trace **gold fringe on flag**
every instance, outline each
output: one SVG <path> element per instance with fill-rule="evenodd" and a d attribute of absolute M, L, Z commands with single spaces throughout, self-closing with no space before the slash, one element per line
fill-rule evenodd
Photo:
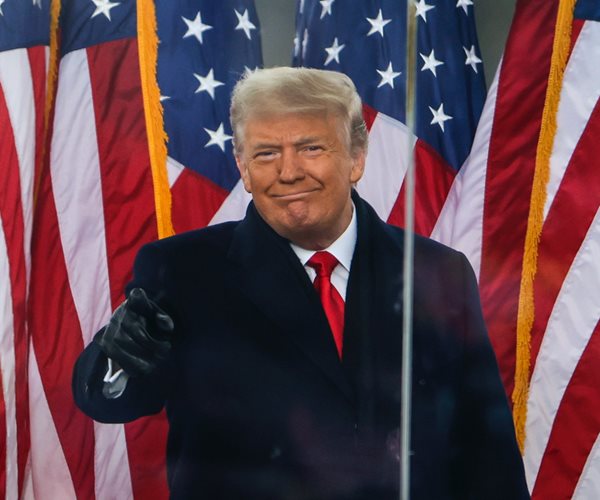
<path fill-rule="evenodd" d="M 49 44 L 49 65 L 47 75 L 46 95 L 44 109 L 44 125 L 42 139 L 42 153 L 39 161 L 36 165 L 36 170 L 34 178 L 34 193 L 33 202 L 35 207 L 37 202 L 39 186 L 44 163 L 48 152 L 49 141 L 50 119 L 52 115 L 54 105 L 58 75 L 59 47 L 59 21 L 61 9 L 61 0 L 51 0 L 50 9 Z"/>
<path fill-rule="evenodd" d="M 149 152 L 153 179 L 158 235 L 160 239 L 174 234 L 171 216 L 171 195 L 166 166 L 167 158 L 166 135 L 163 123 L 163 109 L 160 99 L 160 91 L 158 86 L 156 74 L 158 51 L 158 42 L 156 14 L 154 0 L 137 0 L 137 28 L 141 83 Z"/>
<path fill-rule="evenodd" d="M 548 83 L 545 99 L 540 134 L 537 146 L 535 168 L 525 243 L 518 309 L 516 347 L 515 384 L 512 396 L 513 404 L 513 416 L 518 443 L 522 454 L 524 449 L 528 393 L 529 393 L 531 356 L 530 349 L 531 332 L 535 315 L 533 286 L 537 270 L 538 250 L 542 230 L 544 209 L 550 172 L 550 159 L 557 127 L 557 115 L 564 73 L 570 50 L 573 15 L 576 0 L 560 0 L 558 10 Z"/>

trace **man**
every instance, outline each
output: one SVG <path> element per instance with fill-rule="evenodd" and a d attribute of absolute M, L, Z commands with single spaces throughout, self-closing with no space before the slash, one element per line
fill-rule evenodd
<path fill-rule="evenodd" d="M 352 188 L 362 177 L 368 140 L 360 100 L 350 79 L 339 73 L 299 68 L 276 68 L 249 73 L 234 89 L 231 112 L 237 162 L 245 188 L 254 197 L 244 219 L 180 235 L 147 245 L 137 255 L 129 296 L 78 360 L 73 378 L 74 397 L 82 410 L 101 422 L 125 422 L 166 408 L 170 426 L 167 455 L 169 485 L 173 498 L 342 499 L 386 499 L 398 496 L 401 350 L 403 230 L 384 224 Z M 411 499 L 520 499 L 528 496 L 507 404 L 481 315 L 475 278 L 464 256 L 429 240 L 417 238 L 415 245 L 414 341 Z"/>

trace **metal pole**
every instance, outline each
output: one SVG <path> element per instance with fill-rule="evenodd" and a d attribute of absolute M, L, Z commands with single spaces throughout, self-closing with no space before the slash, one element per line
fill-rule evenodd
<path fill-rule="evenodd" d="M 413 297 L 414 217 L 414 197 L 415 185 L 414 168 L 415 164 L 414 150 L 408 150 L 408 165 L 405 180 L 405 232 L 403 274 L 403 315 L 402 360 L 401 425 L 400 496 L 400 500 L 410 500 L 411 416 L 412 406 L 411 402 L 412 392 L 412 357 L 413 335 L 412 325 Z M 407 0 L 406 76 L 406 98 L 405 102 L 406 116 L 406 124 L 411 134 L 415 136 L 416 68 L 417 38 L 417 29 L 416 8 L 413 0 Z"/>

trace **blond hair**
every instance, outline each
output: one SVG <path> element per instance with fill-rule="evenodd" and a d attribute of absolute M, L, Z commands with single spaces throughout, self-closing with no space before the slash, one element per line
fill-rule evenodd
<path fill-rule="evenodd" d="M 340 120 L 340 124 L 345 130 L 346 141 L 351 154 L 367 150 L 368 134 L 362 113 L 362 102 L 351 79 L 342 73 L 332 71 L 304 68 L 276 67 L 247 72 L 233 89 L 230 111 L 230 117 L 233 130 L 235 153 L 240 154 L 243 148 L 243 139 L 244 127 L 248 120 L 266 116 L 294 114 L 331 114 Z"/>

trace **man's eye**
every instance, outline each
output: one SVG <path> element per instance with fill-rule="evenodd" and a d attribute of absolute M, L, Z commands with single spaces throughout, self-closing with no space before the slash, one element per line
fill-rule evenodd
<path fill-rule="evenodd" d="M 310 153 L 315 152 L 319 152 L 323 150 L 323 147 L 318 145 L 310 145 L 306 147 L 305 150 L 306 151 Z"/>
<path fill-rule="evenodd" d="M 255 154 L 255 158 L 262 159 L 269 159 L 275 156 L 275 152 L 271 151 L 260 151 L 262 152 L 258 152 Z"/>

